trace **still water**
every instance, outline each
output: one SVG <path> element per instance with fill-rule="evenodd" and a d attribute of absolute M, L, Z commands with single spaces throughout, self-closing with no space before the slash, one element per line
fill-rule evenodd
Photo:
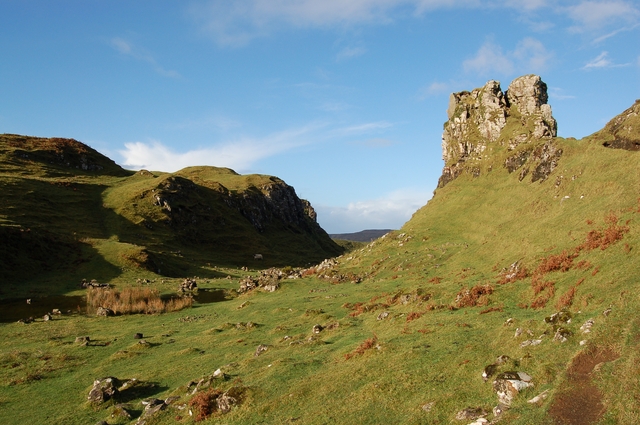
<path fill-rule="evenodd" d="M 76 314 L 86 314 L 86 297 L 78 295 L 74 296 L 56 295 L 44 297 L 32 298 L 28 304 L 26 298 L 0 300 L 0 323 L 7 323 L 29 318 L 40 319 L 47 313 L 51 313 L 53 309 L 58 309 L 63 315 Z M 200 289 L 194 295 L 195 305 L 225 301 L 225 291 L 220 289 Z M 164 299 L 173 297 L 170 295 L 161 297 Z"/>

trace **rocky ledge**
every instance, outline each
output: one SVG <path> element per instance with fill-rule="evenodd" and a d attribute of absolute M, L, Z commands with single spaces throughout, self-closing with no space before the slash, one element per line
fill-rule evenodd
<path fill-rule="evenodd" d="M 443 159 L 445 166 L 437 187 L 442 187 L 466 171 L 477 177 L 482 173 L 479 161 L 491 158 L 491 146 L 500 146 L 515 153 L 514 157 L 509 157 L 504 165 L 511 172 L 521 167 L 529 160 L 537 161 L 531 181 L 544 180 L 553 168 L 562 152 L 550 142 L 557 134 L 557 123 L 548 104 L 547 86 L 538 75 L 526 75 L 513 80 L 505 93 L 503 92 L 498 81 L 490 80 L 485 85 L 470 92 L 466 91 L 451 94 L 447 112 L 448 120 L 444 125 L 442 140 Z M 520 145 L 529 145 L 531 149 L 518 150 Z M 528 167 L 527 172 L 521 177 L 521 181 L 529 172 Z"/>

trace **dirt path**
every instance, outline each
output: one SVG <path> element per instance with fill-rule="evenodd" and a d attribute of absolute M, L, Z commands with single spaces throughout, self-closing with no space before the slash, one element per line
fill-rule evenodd
<path fill-rule="evenodd" d="M 596 423 L 601 417 L 605 410 L 602 400 L 602 394 L 598 388 L 591 380 L 591 375 L 594 369 L 598 364 L 615 360 L 620 356 L 614 351 L 607 348 L 594 348 L 581 353 L 575 358 L 569 368 L 564 390 L 556 396 L 550 409 L 550 414 L 556 424 L 561 425 L 588 425 Z"/>

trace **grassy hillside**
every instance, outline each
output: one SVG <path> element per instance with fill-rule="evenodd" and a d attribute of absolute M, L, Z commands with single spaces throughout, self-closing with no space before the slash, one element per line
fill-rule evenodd
<path fill-rule="evenodd" d="M 174 174 L 142 171 L 135 173 L 122 169 L 112 161 L 82 143 L 69 139 L 49 139 L 12 135 L 0 135 L 0 184 L 3 189 L 0 207 L 0 298 L 63 293 L 75 289 L 83 278 L 115 283 L 128 281 L 141 269 L 153 272 L 155 277 L 196 275 L 217 276 L 211 265 L 234 267 L 259 267 L 275 265 L 303 265 L 339 254 L 341 250 L 310 216 L 311 206 L 297 198 L 293 189 L 275 177 L 259 175 L 241 176 L 231 170 L 212 167 L 191 167 Z M 263 255 L 262 261 L 252 259 L 257 252 Z"/>
<path fill-rule="evenodd" d="M 617 136 L 601 132 L 582 140 L 554 138 L 552 144 L 563 151 L 554 170 L 543 180 L 520 179 L 519 169 L 509 174 L 502 156 L 487 159 L 478 178 L 466 172 L 444 186 L 403 228 L 337 259 L 300 272 L 301 278 L 280 280 L 278 291 L 234 292 L 248 273 L 233 268 L 211 267 L 219 274 L 198 278 L 200 288 L 227 290 L 227 300 L 166 314 L 105 317 L 88 317 L 66 314 L 28 324 L 0 324 L 0 423 L 135 423 L 144 411 L 143 399 L 177 397 L 145 423 L 190 424 L 209 408 L 213 411 L 205 423 L 301 423 L 306 424 L 347 423 L 470 424 L 473 414 L 459 420 L 463 410 L 484 412 L 487 420 L 510 424 L 627 424 L 639 422 L 640 332 L 638 282 L 640 235 L 640 169 L 637 152 L 603 146 Z M 522 390 L 498 417 L 492 411 L 499 403 L 492 383 L 501 372 L 525 372 L 534 386 Z M 95 379 L 110 376 L 143 382 L 102 405 L 86 401 Z M 127 203 L 109 202 L 115 191 L 106 189 L 105 204 L 129 225 L 147 214 Z M 117 190 L 133 193 L 159 187 L 165 176 L 133 176 Z M 214 390 L 195 391 L 188 383 L 213 374 L 219 367 L 224 376 L 211 379 Z M 147 284 L 163 292 L 174 292 L 182 279 L 165 278 Z M 92 248 L 106 252 L 127 241 L 103 240 Z M 156 276 L 142 267 L 130 270 L 130 280 Z M 128 403 L 132 418 L 117 417 L 117 403 Z M 228 414 L 216 401 L 234 399 Z M 90 335 L 89 345 L 74 342 L 77 336 Z M 146 344 L 133 338 L 143 332 Z"/>

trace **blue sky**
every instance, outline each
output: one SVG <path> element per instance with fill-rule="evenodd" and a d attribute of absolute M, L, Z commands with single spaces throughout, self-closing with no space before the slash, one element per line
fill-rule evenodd
<path fill-rule="evenodd" d="M 450 93 L 480 87 L 491 78 L 500 81 L 504 91 L 515 77 L 536 72 L 549 86 L 550 100 L 560 136 L 581 138 L 596 131 L 640 97 L 640 6 L 636 1 L 458 0 L 334 0 L 60 1 L 0 0 L 0 132 L 75 138 L 104 153 L 126 168 L 172 171 L 191 165 L 227 166 L 239 172 L 276 175 L 294 187 L 299 196 L 309 200 L 317 210 L 319 223 L 331 234 L 374 228 L 398 228 L 431 197 L 441 171 L 441 135 Z"/>

